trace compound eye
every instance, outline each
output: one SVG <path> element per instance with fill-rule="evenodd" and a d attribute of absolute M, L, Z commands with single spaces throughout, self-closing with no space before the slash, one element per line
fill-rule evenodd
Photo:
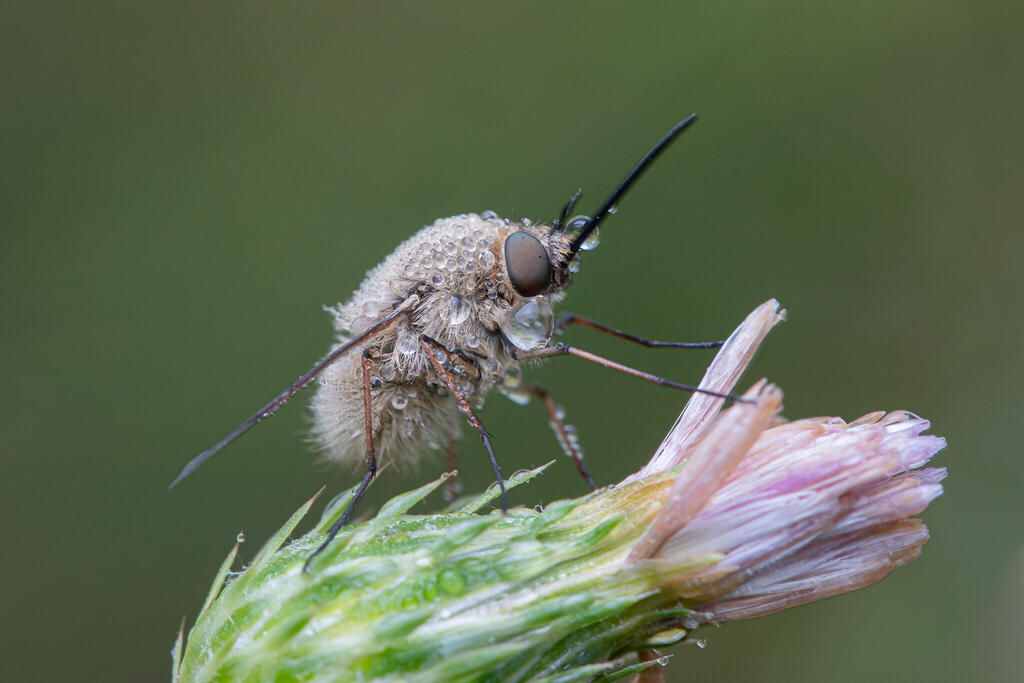
<path fill-rule="evenodd" d="M 511 283 L 518 294 L 525 297 L 531 297 L 541 294 L 550 287 L 552 279 L 552 269 L 546 250 L 540 240 L 527 232 L 517 231 L 507 238 L 504 247 L 505 259 Z"/>

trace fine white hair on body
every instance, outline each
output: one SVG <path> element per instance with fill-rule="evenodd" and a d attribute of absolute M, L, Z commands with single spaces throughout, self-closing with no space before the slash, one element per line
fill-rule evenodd
<path fill-rule="evenodd" d="M 450 351 L 462 353 L 447 364 L 461 394 L 478 408 L 493 387 L 513 388 L 519 377 L 519 364 L 507 350 L 499 326 L 510 310 L 526 301 L 510 286 L 503 246 L 508 235 L 519 230 L 531 234 L 545 247 L 552 264 L 566 261 L 572 235 L 524 220 L 514 222 L 488 212 L 443 218 L 419 230 L 370 271 L 348 301 L 329 308 L 337 335 L 335 349 L 369 328 L 412 297 L 417 297 L 408 315 L 365 341 L 322 372 L 313 402 L 312 441 L 328 460 L 356 467 L 366 454 L 362 368 L 364 350 L 372 349 L 371 414 L 377 462 L 398 465 L 414 463 L 427 451 L 442 449 L 459 435 L 462 418 L 455 398 L 440 379 L 420 341 L 424 335 L 437 340 Z M 529 300 L 545 306 L 560 300 L 565 283 Z"/>

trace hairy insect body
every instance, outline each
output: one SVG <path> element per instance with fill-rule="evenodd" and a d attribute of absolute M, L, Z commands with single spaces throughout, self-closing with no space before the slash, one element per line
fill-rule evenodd
<path fill-rule="evenodd" d="M 479 409 L 492 387 L 516 398 L 520 369 L 515 350 L 528 351 L 547 345 L 555 325 L 550 305 L 560 300 L 570 279 L 569 258 L 573 234 L 528 221 L 514 222 L 487 212 L 440 219 L 417 232 L 370 272 L 348 301 L 327 309 L 333 316 L 338 348 L 402 307 L 408 310 L 394 324 L 370 337 L 321 373 L 313 404 L 313 439 L 328 459 L 348 463 L 360 462 L 366 455 L 363 371 L 365 358 L 371 371 L 371 410 L 374 445 L 378 460 L 400 464 L 414 462 L 426 451 L 443 448 L 458 437 L 462 421 L 456 397 L 427 355 L 434 352 L 463 398 Z M 541 295 L 522 297 L 511 284 L 505 246 L 509 236 L 520 231 L 538 239 L 553 270 L 550 284 Z"/>
<path fill-rule="evenodd" d="M 519 403 L 534 395 L 545 405 L 558 441 L 590 488 L 598 487 L 584 465 L 573 427 L 564 423 L 564 412 L 543 387 L 520 381 L 521 362 L 559 356 L 572 356 L 658 384 L 735 401 L 744 399 L 662 378 L 567 344 L 550 344 L 553 332 L 573 322 L 651 348 L 712 348 L 723 342 L 659 342 L 638 337 L 573 314 L 564 314 L 556 324 L 552 311 L 580 264 L 580 253 L 597 245 L 598 227 L 650 164 L 697 118 L 692 114 L 676 124 L 647 152 L 591 216 L 570 216 L 582 192 L 575 192 L 549 226 L 501 218 L 492 212 L 442 218 L 416 232 L 370 272 L 348 301 L 327 309 L 332 315 L 337 337 L 331 352 L 217 442 L 191 459 L 170 485 L 174 486 L 207 460 L 268 416 L 315 380 L 319 386 L 313 401 L 313 439 L 328 460 L 365 465 L 366 471 L 342 512 L 306 565 L 329 545 L 350 518 L 383 460 L 398 464 L 413 463 L 426 451 L 448 446 L 448 468 L 455 468 L 453 444 L 464 417 L 480 437 L 501 491 L 501 507 L 507 511 L 509 503 L 501 470 L 488 434 L 475 413 L 493 388 Z M 448 495 L 457 493 L 453 479 Z"/>

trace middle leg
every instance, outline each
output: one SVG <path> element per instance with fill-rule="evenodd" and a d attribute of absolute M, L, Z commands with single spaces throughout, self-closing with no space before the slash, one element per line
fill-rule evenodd
<path fill-rule="evenodd" d="M 542 400 L 551 418 L 551 426 L 566 453 L 572 458 L 580 474 L 591 488 L 595 490 L 598 488 L 584 464 L 580 450 L 574 436 L 569 433 L 556 405 L 545 388 L 526 382 L 520 382 L 519 387 Z"/>

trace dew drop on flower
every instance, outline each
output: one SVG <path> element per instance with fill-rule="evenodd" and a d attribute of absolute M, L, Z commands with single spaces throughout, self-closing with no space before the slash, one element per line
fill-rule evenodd
<path fill-rule="evenodd" d="M 554 319 L 550 304 L 542 297 L 536 297 L 525 301 L 518 306 L 508 311 L 498 326 L 506 339 L 518 348 L 527 351 L 543 347 L 550 341 L 554 327 Z"/>

